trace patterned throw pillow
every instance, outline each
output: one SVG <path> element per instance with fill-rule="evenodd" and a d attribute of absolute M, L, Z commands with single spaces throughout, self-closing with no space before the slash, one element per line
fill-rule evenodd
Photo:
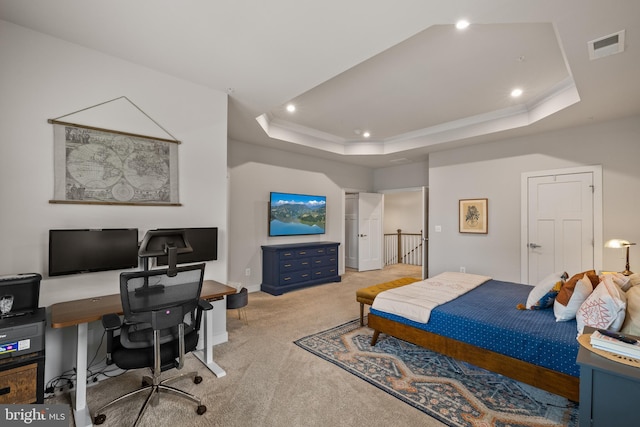
<path fill-rule="evenodd" d="M 518 304 L 517 309 L 523 309 L 536 310 L 548 308 L 553 306 L 554 301 L 560 290 L 562 285 L 568 276 L 566 272 L 557 272 L 551 274 L 538 283 L 530 292 L 527 299 L 526 305 Z"/>
<path fill-rule="evenodd" d="M 613 282 L 613 278 L 609 275 L 604 275 L 602 280 L 580 307 L 576 315 L 578 335 L 582 334 L 584 326 L 591 326 L 595 328 L 609 329 L 615 331 L 619 331 L 624 321 L 627 302 L 625 293 Z"/>

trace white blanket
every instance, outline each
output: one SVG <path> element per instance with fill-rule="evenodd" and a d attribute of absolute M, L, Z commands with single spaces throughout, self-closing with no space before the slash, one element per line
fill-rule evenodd
<path fill-rule="evenodd" d="M 388 313 L 398 315 L 417 322 L 425 323 L 429 321 L 431 310 L 438 306 L 454 299 L 460 296 L 491 279 L 490 277 L 472 274 L 451 272 L 445 272 L 426 280 L 384 291 L 378 294 L 373 301 L 372 308 Z"/>

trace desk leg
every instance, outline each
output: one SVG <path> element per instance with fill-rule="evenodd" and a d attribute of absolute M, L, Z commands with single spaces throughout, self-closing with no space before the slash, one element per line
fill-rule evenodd
<path fill-rule="evenodd" d="M 213 317 L 208 311 L 204 311 L 204 324 L 202 325 L 204 328 L 204 349 L 194 352 L 194 353 L 202 363 L 218 377 L 222 377 L 226 375 L 226 373 L 218 364 L 213 361 Z"/>
<path fill-rule="evenodd" d="M 74 415 L 76 427 L 84 427 L 93 426 L 92 421 L 86 401 L 87 375 L 86 377 L 87 367 L 88 323 L 81 323 L 77 325 L 77 339 L 76 384 L 75 391 L 72 396 L 74 404 Z"/>

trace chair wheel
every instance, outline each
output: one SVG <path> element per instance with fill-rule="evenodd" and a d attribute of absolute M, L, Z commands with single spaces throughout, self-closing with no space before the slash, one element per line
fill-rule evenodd
<path fill-rule="evenodd" d="M 193 381 L 194 381 L 195 384 L 200 384 L 202 382 L 203 378 L 200 376 L 195 376 Z M 206 408 L 205 409 L 206 411 Z"/>
<path fill-rule="evenodd" d="M 203 415 L 206 411 L 207 409 L 205 405 L 199 405 L 196 412 L 197 412 L 198 415 Z"/>
<path fill-rule="evenodd" d="M 106 415 L 104 414 L 98 414 L 98 415 L 94 417 L 94 424 L 99 425 L 105 422 L 106 418 Z M 206 408 L 205 409 L 206 411 Z"/>

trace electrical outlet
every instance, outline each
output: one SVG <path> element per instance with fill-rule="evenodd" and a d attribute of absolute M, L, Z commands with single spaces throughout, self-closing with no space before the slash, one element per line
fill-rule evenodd
<path fill-rule="evenodd" d="M 245 276 L 250 276 L 251 274 L 251 270 L 250 268 L 246 268 L 245 271 Z"/>
<path fill-rule="evenodd" d="M 466 273 L 466 268 L 464 267 L 460 267 L 459 271 L 462 273 Z"/>

